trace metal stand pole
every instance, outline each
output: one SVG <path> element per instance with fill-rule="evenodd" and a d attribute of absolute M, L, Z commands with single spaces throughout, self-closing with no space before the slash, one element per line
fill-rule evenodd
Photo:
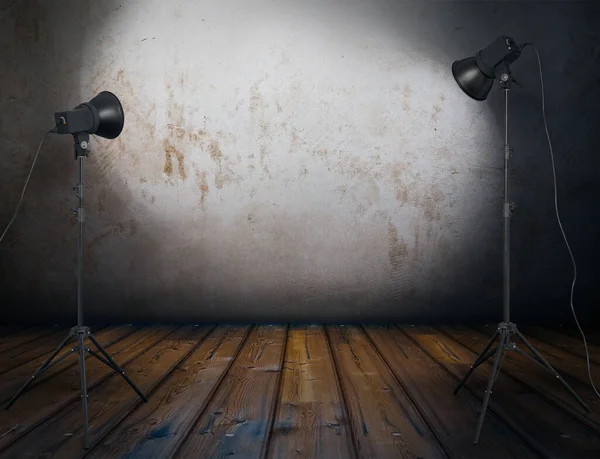
<path fill-rule="evenodd" d="M 83 228 L 85 219 L 84 208 L 84 169 L 83 162 L 84 154 L 75 154 L 78 162 L 78 170 L 79 180 L 75 189 L 78 200 L 78 207 L 75 211 L 78 219 L 78 238 L 77 267 L 77 324 L 79 327 L 83 327 L 83 299 L 82 295 L 83 279 Z"/>
<path fill-rule="evenodd" d="M 78 162 L 79 176 L 78 184 L 74 188 L 78 198 L 78 207 L 74 210 L 78 219 L 77 283 L 77 326 L 72 327 L 68 335 L 49 357 L 25 383 L 6 405 L 4 409 L 8 410 L 28 387 L 33 383 L 36 378 L 71 354 L 77 351 L 79 358 L 80 381 L 84 436 L 84 446 L 87 450 L 90 446 L 89 433 L 86 372 L 85 367 L 85 356 L 86 352 L 122 376 L 144 402 L 148 401 L 146 396 L 141 392 L 101 345 L 90 331 L 90 327 L 84 326 L 83 314 L 83 227 L 85 219 L 84 204 L 83 157 L 87 156 L 87 150 L 89 135 L 85 134 L 75 134 L 75 157 Z M 76 340 L 76 345 L 56 360 L 54 360 L 70 339 Z M 91 350 L 84 344 L 88 337 L 102 355 Z"/>
<path fill-rule="evenodd" d="M 503 322 L 510 322 L 510 220 L 512 211 L 514 206 L 510 201 L 509 176 L 511 150 L 508 141 L 508 94 L 510 88 L 507 81 L 503 88 L 505 96 L 505 133 L 504 156 L 504 205 L 503 210 L 504 214 L 503 265 Z"/>
<path fill-rule="evenodd" d="M 468 372 L 455 389 L 454 394 L 457 394 L 477 367 L 488 360 L 491 356 L 495 355 L 477 427 L 474 443 L 478 443 L 492 391 L 493 386 L 499 375 L 502 362 L 507 352 L 514 350 L 551 372 L 564 386 L 580 405 L 589 413 L 590 409 L 571 387 L 521 333 L 515 324 L 510 321 L 510 221 L 514 206 L 509 199 L 510 190 L 509 185 L 509 178 L 511 149 L 508 142 L 508 94 L 512 77 L 508 74 L 503 74 L 501 80 L 502 89 L 505 93 L 505 133 L 504 156 L 504 204 L 503 208 L 504 218 L 503 263 L 503 321 L 499 323 L 498 329 L 471 366 Z M 519 348 L 512 338 L 515 334 L 534 355 L 532 356 Z M 496 349 L 489 350 L 497 340 L 498 342 Z"/>

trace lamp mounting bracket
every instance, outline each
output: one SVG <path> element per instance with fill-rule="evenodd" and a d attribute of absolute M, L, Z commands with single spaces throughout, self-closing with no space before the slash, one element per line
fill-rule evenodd
<path fill-rule="evenodd" d="M 75 161 L 81 156 L 87 157 L 89 154 L 88 146 L 89 148 L 89 133 L 83 132 L 73 134 L 74 141 Z"/>

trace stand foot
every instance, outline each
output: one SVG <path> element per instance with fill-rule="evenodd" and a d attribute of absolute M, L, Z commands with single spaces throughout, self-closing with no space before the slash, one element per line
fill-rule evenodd
<path fill-rule="evenodd" d="M 131 380 L 125 373 L 122 368 L 118 366 L 118 365 L 107 352 L 100 344 L 92 334 L 90 334 L 89 338 L 110 364 L 109 366 L 116 372 L 120 374 L 123 378 L 137 394 L 144 402 L 148 402 L 147 398 Z"/>
<path fill-rule="evenodd" d="M 493 365 L 484 399 L 475 437 L 474 443 L 478 444 L 482 428 L 492 391 L 493 386 L 496 380 L 496 376 L 499 370 L 500 363 L 504 355 L 504 352 L 507 339 L 507 335 L 505 331 L 500 331 L 500 341 L 497 347 L 496 354 Z"/>
<path fill-rule="evenodd" d="M 148 402 L 147 398 L 131 380 L 102 346 L 91 333 L 89 327 L 83 326 L 76 326 L 71 329 L 68 335 L 53 352 L 49 357 L 24 384 L 10 400 L 6 405 L 4 409 L 8 410 L 36 379 L 49 369 L 74 352 L 78 352 L 79 362 L 82 410 L 84 437 L 84 445 L 87 450 L 90 446 L 90 440 L 88 419 L 89 415 L 88 410 L 88 402 L 87 385 L 85 365 L 85 352 L 87 352 L 117 373 L 119 373 L 130 386 L 143 401 Z M 55 359 L 66 344 L 73 339 L 76 341 L 76 345 L 56 360 Z M 103 358 L 85 346 L 85 338 L 88 337 L 104 357 Z"/>
<path fill-rule="evenodd" d="M 8 410 L 16 401 L 25 390 L 32 384 L 35 379 L 43 374 L 51 365 L 50 365 L 53 360 L 60 352 L 66 344 L 72 337 L 70 333 L 59 345 L 46 361 L 36 370 L 36 372 L 32 375 L 9 401 L 5 406 L 5 410 Z"/>
<path fill-rule="evenodd" d="M 83 350 L 84 348 L 84 333 L 78 333 L 79 358 L 80 380 L 81 394 L 82 410 L 84 430 L 84 446 L 87 450 L 89 447 L 89 431 L 88 418 L 87 387 L 85 365 L 85 358 Z"/>
<path fill-rule="evenodd" d="M 460 382 L 454 391 L 455 396 L 459 391 L 465 384 L 468 379 L 476 368 L 482 363 L 491 357 L 492 353 L 488 353 L 488 351 L 496 340 L 499 334 L 498 329 L 486 345 L 482 352 L 479 355 L 465 376 Z"/>
<path fill-rule="evenodd" d="M 546 369 L 557 378 L 580 405 L 589 413 L 589 408 L 580 397 L 525 337 L 513 322 L 501 322 L 496 332 L 476 359 L 470 369 L 454 391 L 454 395 L 462 388 L 475 369 L 490 358 L 493 353 L 495 354 L 492 370 L 489 377 L 487 386 L 476 431 L 474 443 L 478 444 L 492 392 L 492 389 L 499 375 L 502 362 L 507 352 L 514 350 L 527 357 L 534 362 Z M 531 352 L 533 356 L 522 351 L 512 339 L 515 335 L 520 339 Z M 489 351 L 496 339 L 498 344 L 495 350 Z"/>

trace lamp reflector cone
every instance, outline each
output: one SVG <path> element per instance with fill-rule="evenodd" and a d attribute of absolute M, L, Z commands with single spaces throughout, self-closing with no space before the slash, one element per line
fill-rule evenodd
<path fill-rule="evenodd" d="M 112 93 L 104 90 L 94 97 L 89 103 L 95 107 L 97 111 L 99 120 L 98 129 L 93 133 L 106 139 L 113 139 L 119 136 L 124 126 L 124 113 L 123 108 L 118 98 Z"/>
<path fill-rule="evenodd" d="M 455 61 L 452 66 L 452 73 L 458 85 L 467 95 L 476 100 L 481 101 L 485 100 L 493 85 L 494 79 L 486 76 L 479 68 L 475 57 L 471 57 Z"/>

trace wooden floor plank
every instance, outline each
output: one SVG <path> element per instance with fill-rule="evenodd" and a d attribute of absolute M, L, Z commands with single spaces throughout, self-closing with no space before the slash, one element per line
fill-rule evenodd
<path fill-rule="evenodd" d="M 182 458 L 202 457 L 211 458 L 231 456 L 246 458 L 262 458 L 265 452 L 274 413 L 274 405 L 277 397 L 283 357 L 285 352 L 286 326 L 266 325 L 253 328 L 228 373 L 221 383 L 209 405 L 190 433 L 175 457 Z"/>
<path fill-rule="evenodd" d="M 0 355 L 15 348 L 40 339 L 48 335 L 56 332 L 59 328 L 58 326 L 49 327 L 31 327 L 4 337 L 0 341 Z"/>
<path fill-rule="evenodd" d="M 271 439 L 270 458 L 286 459 L 292 457 L 320 458 L 324 459 L 337 458 L 351 458 L 355 455 L 347 425 L 348 423 L 324 329 L 322 326 L 303 326 L 290 328 L 288 336 L 281 387 L 281 394 Z"/>
<path fill-rule="evenodd" d="M 579 368 L 572 371 L 578 374 L 583 380 L 578 379 L 563 372 L 561 375 L 590 407 L 592 412 L 586 413 L 565 388 L 551 373 L 518 353 L 513 351 L 507 353 L 503 363 L 503 370 L 521 382 L 536 390 L 544 397 L 548 397 L 563 409 L 587 424 L 600 435 L 600 400 L 585 381 L 583 374 L 584 361 L 574 362 L 578 364 Z M 491 337 L 483 332 L 469 327 L 438 327 L 443 331 L 476 353 L 484 347 Z M 532 338 L 531 342 L 544 356 L 556 370 L 566 369 L 565 363 L 562 359 L 573 361 L 581 359 L 566 353 L 559 349 L 538 341 Z M 520 340 L 516 340 L 523 351 L 529 351 Z M 491 366 L 494 360 L 490 359 L 487 364 Z"/>
<path fill-rule="evenodd" d="M 55 377 L 50 378 L 22 395 L 9 411 L 0 410 L 0 452 L 4 449 L 63 408 L 80 397 L 79 367 L 76 365 L 64 371 Z M 175 330 L 176 326 L 158 326 L 145 328 L 116 343 L 114 347 L 107 350 L 116 362 L 123 367 L 143 353 Z M 112 370 L 102 363 L 93 358 L 89 358 L 86 362 L 86 371 L 88 387 L 92 389 L 114 374 Z M 135 381 L 135 374 L 131 378 Z"/>
<path fill-rule="evenodd" d="M 180 445 L 195 422 L 204 410 L 209 400 L 232 363 L 249 330 L 248 326 L 227 327 L 223 326 L 216 329 L 190 356 L 156 392 L 149 397 L 149 402 L 142 404 L 121 424 L 88 454 L 87 459 L 146 458 L 170 458 Z"/>
<path fill-rule="evenodd" d="M 365 331 L 412 398 L 429 425 L 434 431 L 450 457 L 458 457 L 468 459 L 482 459 L 482 447 L 473 443 L 473 433 L 476 427 L 480 403 L 469 391 L 463 391 L 455 397 L 451 395 L 457 383 L 456 379 L 440 366 L 409 338 L 395 327 L 375 326 L 366 326 Z M 518 436 L 495 416 L 491 415 L 488 419 L 487 428 L 482 432 L 481 442 L 485 444 L 487 459 L 500 459 L 511 458 L 520 459 L 540 457 Z"/>
<path fill-rule="evenodd" d="M 600 438 L 589 428 L 549 402 L 537 392 L 502 374 L 501 373 L 494 386 L 490 408 L 500 419 L 507 420 L 508 424 L 518 425 L 522 430 L 522 434 L 529 444 L 534 446 L 537 451 L 546 451 L 546 457 L 566 459 L 598 458 L 600 454 Z M 401 329 L 458 379 L 462 379 L 478 354 L 449 337 L 444 333 L 431 327 L 405 327 Z M 480 365 L 467 382 L 467 388 L 482 401 L 491 369 L 489 365 Z M 488 425 L 484 423 L 484 429 L 489 429 Z"/>
<path fill-rule="evenodd" d="M 83 456 L 83 433 L 81 408 L 79 403 L 73 403 L 39 426 L 3 452 L 2 459 L 14 459 L 43 457 L 47 459 L 78 458 Z M 194 325 L 182 327 L 154 345 L 127 366 L 127 372 L 141 391 L 147 395 L 192 351 L 197 347 L 212 327 L 199 327 Z M 90 434 L 90 442 L 92 446 L 100 440 L 136 406 L 143 402 L 132 389 L 119 375 L 114 374 L 111 378 L 89 394 L 88 403 Z"/>
<path fill-rule="evenodd" d="M 560 348 L 575 355 L 585 359 L 586 355 L 584 344 L 581 335 L 574 337 L 567 334 L 544 327 L 532 326 L 522 327 L 521 331 L 527 336 L 530 336 L 552 345 Z M 600 346 L 594 344 L 588 341 L 588 345 L 590 361 L 600 365 Z M 493 328 L 485 327 L 489 330 L 493 332 Z"/>
<path fill-rule="evenodd" d="M 544 356 L 553 367 L 568 379 L 568 383 L 577 385 L 585 391 L 589 391 L 589 396 L 593 395 L 595 399 L 593 403 L 600 402 L 600 400 L 593 392 L 589 383 L 589 376 L 584 351 L 583 356 L 575 355 L 571 352 L 563 347 L 549 343 L 523 331 L 527 340 Z M 483 336 L 487 341 L 495 331 L 487 327 L 472 327 L 481 334 L 477 336 L 478 341 Z M 600 377 L 600 364 L 590 361 L 590 366 L 592 377 L 597 381 Z M 517 338 L 516 340 L 523 351 L 530 352 L 526 345 Z M 523 357 L 515 361 L 525 361 Z M 597 406 L 598 410 L 600 410 L 600 405 Z M 478 345 L 475 341 L 473 344 Z"/>
<path fill-rule="evenodd" d="M 20 346 L 14 349 L 10 352 L 5 353 L 0 360 L 0 374 L 4 373 L 14 368 L 22 366 L 29 362 L 43 355 L 49 355 L 63 340 L 69 334 L 69 329 L 57 328 L 54 332 L 43 337 Z"/>
<path fill-rule="evenodd" d="M 29 378 L 30 378 L 45 361 L 50 356 L 51 352 L 7 372 L 0 376 L 0 402 L 4 403 L 10 399 L 13 395 L 24 383 Z M 127 337 L 142 328 L 137 326 L 120 326 L 118 327 L 109 327 L 99 331 L 96 337 L 100 344 L 114 353 L 118 353 L 142 339 L 145 339 L 146 334 L 154 333 L 150 328 L 140 333 L 135 337 L 117 345 L 118 341 Z M 32 383 L 29 390 L 30 390 L 68 369 L 72 368 L 78 364 L 77 356 L 74 354 L 62 361 L 45 372 Z M 64 352 L 71 348 L 73 343 L 70 343 L 70 346 L 66 346 L 63 351 Z M 55 344 L 58 346 L 60 342 Z M 22 397 L 26 397 L 25 393 Z"/>
<path fill-rule="evenodd" d="M 47 458 L 68 459 L 228 457 L 265 458 L 307 457 L 333 459 L 384 457 L 523 458 L 545 457 L 560 458 L 600 458 L 600 404 L 591 394 L 581 341 L 551 328 L 522 326 L 521 331 L 595 410 L 585 417 L 560 384 L 532 362 L 516 353 L 509 353 L 494 388 L 490 415 L 486 418 L 479 446 L 472 443 L 491 363 L 481 364 L 458 397 L 451 394 L 493 331 L 475 327 L 402 327 L 360 326 L 343 327 L 299 326 L 289 328 L 278 326 L 254 328 L 238 326 L 216 327 L 203 342 L 186 332 L 192 327 L 113 327 L 93 330 L 97 338 L 143 391 L 151 391 L 149 403 L 144 404 L 121 378 L 95 359 L 87 358 L 90 416 L 95 447 L 87 452 L 82 449 L 79 374 L 76 354 L 67 358 L 37 381 L 9 411 L 0 410 L 0 458 Z M 65 330 L 43 328 L 51 333 L 41 337 L 30 328 L 3 335 L 0 325 L 0 343 L 15 334 L 17 343 L 0 355 L 0 402 L 10 397 L 58 345 Z M 394 441 L 403 441 L 406 449 L 398 451 Z M 600 363 L 592 363 L 596 378 Z M 592 361 L 599 355 L 592 344 Z"/>
<path fill-rule="evenodd" d="M 440 458 L 446 455 L 417 410 L 395 378 L 361 330 L 354 326 L 332 326 L 327 329 L 337 370 L 348 408 L 358 458 L 382 458 L 415 457 Z"/>
<path fill-rule="evenodd" d="M 581 326 L 585 334 L 586 338 L 590 345 L 596 347 L 596 349 L 600 347 L 600 330 L 597 325 L 591 327 L 584 323 L 580 323 Z M 556 332 L 569 336 L 577 340 L 582 340 L 581 332 L 579 330 L 575 325 L 566 327 L 565 326 L 559 327 L 553 327 Z"/>

